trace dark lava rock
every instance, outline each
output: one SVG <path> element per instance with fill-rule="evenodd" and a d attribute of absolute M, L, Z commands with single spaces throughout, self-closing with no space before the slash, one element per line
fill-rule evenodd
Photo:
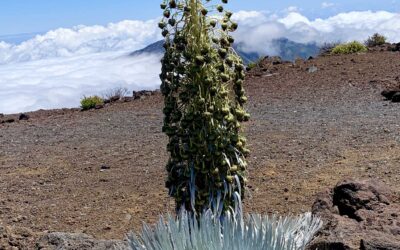
<path fill-rule="evenodd" d="M 327 190 L 319 194 L 316 201 L 313 206 L 313 214 L 322 218 L 324 224 L 323 228 L 309 246 L 309 249 L 330 249 L 334 250 L 347 249 L 364 249 L 368 250 L 377 249 L 400 249 L 400 196 L 382 183 L 372 180 L 357 181 L 353 180 L 344 180 L 331 190 Z"/>
<path fill-rule="evenodd" d="M 393 95 L 391 101 L 396 103 L 400 102 L 400 92 L 397 92 L 397 93 Z"/>
<path fill-rule="evenodd" d="M 393 43 L 395 44 L 390 44 L 387 49 L 390 51 L 397 52 L 395 51 L 400 51 L 400 43 Z"/>
<path fill-rule="evenodd" d="M 385 90 L 381 92 L 382 97 L 383 96 L 388 100 L 392 100 L 393 96 L 398 93 L 400 93 L 400 91 L 396 90 Z"/>
<path fill-rule="evenodd" d="M 25 114 L 24 115 L 23 113 L 19 115 L 19 120 L 29 120 L 30 119 L 29 115 Z"/>
<path fill-rule="evenodd" d="M 97 104 L 95 107 L 95 109 L 101 109 L 105 107 L 104 104 Z"/>
<path fill-rule="evenodd" d="M 277 65 L 282 64 L 282 60 L 281 57 L 277 56 L 274 56 L 270 57 L 265 57 L 265 59 L 264 59 L 267 63 L 271 63 L 273 65 Z"/>
<path fill-rule="evenodd" d="M 130 102 L 135 99 L 132 97 L 124 97 L 120 100 L 122 100 L 122 102 Z"/>
<path fill-rule="evenodd" d="M 127 249 L 127 243 L 123 241 L 107 240 L 99 240 L 95 239 L 91 236 L 81 233 L 64 233 L 56 232 L 47 234 L 40 238 L 36 245 L 36 249 L 67 250 L 96 250 Z"/>
<path fill-rule="evenodd" d="M 154 95 L 157 92 L 155 91 L 151 91 L 144 90 L 140 91 L 133 91 L 133 95 L 132 97 L 134 100 L 139 99 L 144 99 L 146 97 Z"/>
<path fill-rule="evenodd" d="M 15 119 L 11 118 L 9 119 L 7 119 L 3 122 L 6 123 L 14 123 L 15 121 Z"/>
<path fill-rule="evenodd" d="M 110 103 L 115 102 L 121 99 L 121 97 L 119 96 L 113 96 L 109 98 L 109 102 L 112 102 Z"/>
<path fill-rule="evenodd" d="M 103 170 L 107 170 L 111 169 L 111 167 L 106 165 L 102 165 L 100 169 Z"/>

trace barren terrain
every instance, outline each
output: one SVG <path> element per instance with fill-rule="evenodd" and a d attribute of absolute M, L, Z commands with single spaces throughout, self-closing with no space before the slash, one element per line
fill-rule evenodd
<path fill-rule="evenodd" d="M 246 212 L 295 214 L 310 210 L 316 193 L 348 177 L 364 178 L 369 177 L 375 178 L 391 185 L 395 190 L 400 191 L 400 104 L 386 101 L 379 95 L 383 89 L 400 87 L 400 52 L 372 52 L 345 56 L 327 56 L 305 61 L 273 65 L 265 62 L 262 67 L 249 72 L 245 85 L 249 96 L 248 108 L 253 119 L 244 126 L 252 154 L 249 158 L 250 185 L 251 195 L 245 201 Z M 77 110 L 57 110 L 31 112 L 29 120 L 0 124 L 0 225 L 7 226 L 21 236 L 19 246 L 32 246 L 32 242 L 45 231 L 84 232 L 99 238 L 111 239 L 122 239 L 130 229 L 139 230 L 143 222 L 154 223 L 159 215 L 174 210 L 173 201 L 168 198 L 164 187 L 167 137 L 161 132 L 162 120 L 162 96 L 158 94 L 130 102 L 113 104 L 103 109 L 84 112 Z"/>

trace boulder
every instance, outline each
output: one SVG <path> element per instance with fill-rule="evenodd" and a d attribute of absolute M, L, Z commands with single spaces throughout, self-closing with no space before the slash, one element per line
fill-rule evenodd
<path fill-rule="evenodd" d="M 347 249 L 364 249 L 368 250 L 377 249 L 396 249 L 400 250 L 400 199 L 399 195 L 384 184 L 373 180 L 365 180 L 361 181 L 351 180 L 346 180 L 336 185 L 333 189 L 324 191 L 318 195 L 312 210 L 314 215 L 321 217 L 324 223 L 323 228 L 309 246 L 309 249 L 330 249 L 334 250 Z"/>

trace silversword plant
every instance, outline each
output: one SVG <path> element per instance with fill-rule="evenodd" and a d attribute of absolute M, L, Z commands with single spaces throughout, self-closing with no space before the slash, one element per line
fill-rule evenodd
<path fill-rule="evenodd" d="M 210 210 L 206 211 L 199 219 L 186 211 L 182 210 L 178 217 L 168 216 L 166 221 L 162 216 L 155 229 L 145 225 L 143 228 L 142 235 L 138 236 L 132 233 L 128 238 L 129 248 L 133 250 L 185 250 L 189 249 L 194 250 L 303 250 L 312 239 L 316 232 L 321 228 L 322 224 L 321 220 L 308 213 L 295 217 L 287 217 L 281 218 L 273 216 L 249 215 L 243 219 L 242 214 L 231 214 L 229 211 L 225 213 L 224 220 L 220 220 L 220 217 Z"/>

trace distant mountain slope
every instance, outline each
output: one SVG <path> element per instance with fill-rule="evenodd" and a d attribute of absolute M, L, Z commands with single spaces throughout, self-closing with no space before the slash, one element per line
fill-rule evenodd
<path fill-rule="evenodd" d="M 280 57 L 285 60 L 289 60 L 292 61 L 298 58 L 306 59 L 310 57 L 310 56 L 314 57 L 318 55 L 320 48 L 317 44 L 313 43 L 304 44 L 291 41 L 291 40 L 284 38 L 280 38 L 282 39 L 275 40 L 277 45 L 279 46 L 279 51 L 281 51 Z"/>
<path fill-rule="evenodd" d="M 297 43 L 285 38 L 273 40 L 274 45 L 280 53 L 268 56 L 280 56 L 283 60 L 287 60 L 292 61 L 297 58 L 301 58 L 305 59 L 311 56 L 315 57 L 318 53 L 320 48 L 314 43 L 307 44 Z M 255 61 L 262 56 L 267 56 L 267 55 L 254 52 L 246 52 L 242 50 L 243 44 L 234 44 L 234 48 L 241 57 L 246 64 L 250 62 Z M 158 41 L 140 50 L 137 50 L 129 55 L 134 56 L 140 55 L 144 53 L 152 53 L 161 54 L 164 52 L 163 45 L 163 41 Z"/>
<path fill-rule="evenodd" d="M 164 41 L 162 40 L 156 42 L 151 44 L 144 48 L 133 52 L 129 55 L 133 56 L 137 56 L 146 53 L 151 53 L 160 54 L 164 53 L 164 50 L 163 45 Z"/>

